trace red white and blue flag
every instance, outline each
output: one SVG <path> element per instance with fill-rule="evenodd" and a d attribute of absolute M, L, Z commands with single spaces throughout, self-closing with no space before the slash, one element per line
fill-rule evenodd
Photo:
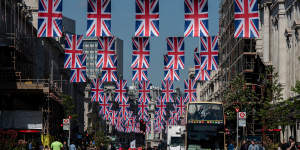
<path fill-rule="evenodd" d="M 167 80 L 173 81 L 176 80 L 180 80 L 180 75 L 179 77 L 180 73 L 179 75 L 179 69 L 171 69 L 173 68 L 168 69 L 166 66 L 168 62 L 169 58 L 168 55 L 164 55 L 164 78 L 165 82 Z"/>
<path fill-rule="evenodd" d="M 97 60 L 96 67 L 99 68 L 111 68 L 116 67 L 114 63 L 115 57 L 116 59 L 115 42 L 115 37 L 98 37 L 98 45 Z"/>
<path fill-rule="evenodd" d="M 37 37 L 61 37 L 62 35 L 62 0 L 39 0 L 38 11 L 38 26 Z"/>
<path fill-rule="evenodd" d="M 127 92 L 127 80 L 118 80 L 120 81 L 116 82 L 116 86 L 115 93 L 116 93 L 115 102 L 123 103 L 121 102 L 126 101 L 128 101 Z"/>
<path fill-rule="evenodd" d="M 129 105 L 127 101 L 121 101 L 123 102 L 119 104 L 119 108 L 120 108 L 119 114 L 120 114 L 123 120 L 127 120 L 127 118 L 129 110 L 130 105 Z"/>
<path fill-rule="evenodd" d="M 180 74 L 179 69 L 170 69 L 164 68 L 164 80 L 167 81 L 173 81 L 178 80 L 176 81 L 180 80 L 180 75 L 179 77 Z"/>
<path fill-rule="evenodd" d="M 164 125 L 165 121 L 164 120 L 164 116 L 161 116 L 159 112 L 155 112 L 154 129 L 155 127 L 154 132 L 158 133 L 162 132 L 163 128 L 164 130 Z"/>
<path fill-rule="evenodd" d="M 170 114 L 170 116 L 168 120 L 169 125 L 177 125 L 178 123 L 177 124 L 178 118 L 178 112 L 176 111 L 171 111 Z"/>
<path fill-rule="evenodd" d="M 162 100 L 165 102 L 173 102 L 173 98 L 174 90 L 173 81 L 165 80 L 167 81 L 162 81 Z"/>
<path fill-rule="evenodd" d="M 207 37 L 200 37 L 200 48 L 201 66 L 201 70 L 205 69 L 206 70 L 217 70 L 218 68 L 218 52 L 219 54 L 218 45 L 218 36 L 209 36 Z"/>
<path fill-rule="evenodd" d="M 159 120 L 161 120 L 162 123 L 165 119 L 166 113 L 166 111 L 167 103 L 163 101 L 161 97 L 159 97 L 156 104 L 156 112 L 158 116 L 157 116 Z"/>
<path fill-rule="evenodd" d="M 114 127 L 118 130 L 116 131 L 123 132 L 124 132 L 124 128 L 123 123 L 124 125 L 123 121 L 123 117 L 121 113 L 119 111 L 118 116 L 116 124 L 116 127 Z"/>
<path fill-rule="evenodd" d="M 150 56 L 150 39 L 147 37 L 134 37 L 133 39 L 132 37 L 133 48 L 133 52 L 131 68 L 149 68 Z"/>
<path fill-rule="evenodd" d="M 87 15 L 87 29 L 86 36 L 88 37 L 95 36 L 93 37 L 104 36 L 111 36 L 111 0 L 88 0 Z"/>
<path fill-rule="evenodd" d="M 99 104 L 100 108 L 99 113 L 105 120 L 109 120 L 110 114 L 110 112 L 112 105 L 113 104 L 109 103 L 109 98 L 110 97 L 106 96 L 106 94 L 102 94 L 102 101 L 99 101 Z"/>
<path fill-rule="evenodd" d="M 194 80 L 209 81 L 211 79 L 210 76 L 211 71 L 207 70 L 202 70 L 199 69 L 195 70 L 195 76 Z"/>
<path fill-rule="evenodd" d="M 147 76 L 148 75 L 147 72 L 147 68 L 132 68 L 133 70 L 132 74 L 133 78 L 132 76 L 132 81 L 147 81 L 149 80 Z"/>
<path fill-rule="evenodd" d="M 80 62 L 81 60 L 82 67 L 76 68 L 71 68 L 71 75 L 70 82 L 86 82 L 86 75 L 87 77 L 86 70 L 86 57 L 87 55 L 85 54 L 83 54 L 79 56 Z"/>
<path fill-rule="evenodd" d="M 179 97 L 176 99 L 177 103 L 175 105 L 177 113 L 178 111 L 178 116 L 179 118 L 184 116 L 186 111 L 186 105 L 187 101 L 184 101 L 186 100 L 182 97 Z"/>
<path fill-rule="evenodd" d="M 110 112 L 109 121 L 110 125 L 115 126 L 117 124 L 118 114 L 119 114 L 118 111 L 112 110 L 110 110 Z"/>
<path fill-rule="evenodd" d="M 234 18 L 235 30 L 234 37 L 236 38 L 240 37 L 245 38 L 255 38 L 259 37 L 259 18 L 258 5 L 258 1 L 256 0 L 234 0 Z"/>
<path fill-rule="evenodd" d="M 125 120 L 125 131 L 126 133 L 130 133 L 132 130 L 132 121 L 130 119 L 132 116 L 132 112 L 129 111 L 127 115 L 127 118 L 129 119 Z"/>
<path fill-rule="evenodd" d="M 136 0 L 136 15 L 135 36 L 143 36 L 147 37 L 152 36 L 159 36 L 159 0 Z"/>
<path fill-rule="evenodd" d="M 116 82 L 118 79 L 117 72 L 117 68 L 115 67 L 113 68 L 102 68 L 102 79 L 101 77 L 102 82 Z"/>
<path fill-rule="evenodd" d="M 83 37 L 84 36 L 80 35 L 66 34 L 65 41 L 65 53 L 64 68 L 78 68 L 82 67 L 81 61 L 79 57 L 83 52 L 83 45 L 82 41 Z"/>
<path fill-rule="evenodd" d="M 168 62 L 165 67 L 169 69 L 184 69 L 184 38 L 182 37 L 168 37 L 167 40 L 167 48 Z"/>
<path fill-rule="evenodd" d="M 185 37 L 189 36 L 198 37 L 207 36 L 209 35 L 208 30 L 208 0 L 184 0 L 184 4 L 185 16 L 184 14 L 185 22 L 185 30 L 184 35 Z"/>
<path fill-rule="evenodd" d="M 92 96 L 91 100 L 92 102 L 96 102 L 103 101 L 102 97 L 103 91 L 103 86 L 101 81 L 98 77 L 97 79 L 93 79 L 92 81 L 91 88 L 91 94 L 92 94 L 91 98 Z"/>
<path fill-rule="evenodd" d="M 185 100 L 183 101 L 188 102 L 192 102 L 197 101 L 196 90 L 196 81 L 192 80 L 185 80 L 184 83 L 184 94 Z"/>
<path fill-rule="evenodd" d="M 138 89 L 139 97 L 138 102 L 148 102 L 146 103 L 150 102 L 150 81 L 142 81 L 138 83 Z"/>
<path fill-rule="evenodd" d="M 147 120 L 149 120 L 148 111 L 148 106 L 149 108 L 147 100 L 146 102 L 140 102 L 139 100 L 138 105 L 138 110 L 139 120 L 149 121 Z"/>

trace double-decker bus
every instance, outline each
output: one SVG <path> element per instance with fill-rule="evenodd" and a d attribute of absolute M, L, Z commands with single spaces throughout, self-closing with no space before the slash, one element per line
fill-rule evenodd
<path fill-rule="evenodd" d="M 186 121 L 186 129 L 185 144 L 186 150 L 224 150 L 225 143 L 224 120 L 224 114 L 223 107 L 222 103 L 216 102 L 204 102 L 191 102 L 187 104 Z"/>

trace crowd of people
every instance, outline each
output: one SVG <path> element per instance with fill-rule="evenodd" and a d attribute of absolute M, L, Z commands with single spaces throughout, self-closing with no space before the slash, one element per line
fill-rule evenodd
<path fill-rule="evenodd" d="M 266 150 L 266 149 L 262 144 L 260 141 L 257 141 L 253 139 L 248 141 L 245 140 L 244 139 L 240 148 L 240 150 Z M 283 150 L 298 150 L 295 141 L 294 137 L 290 136 L 292 137 L 289 137 L 289 141 L 286 143 L 280 145 L 280 149 Z M 232 141 L 229 145 L 228 143 L 227 149 L 230 150 L 235 150 L 235 147 Z"/>

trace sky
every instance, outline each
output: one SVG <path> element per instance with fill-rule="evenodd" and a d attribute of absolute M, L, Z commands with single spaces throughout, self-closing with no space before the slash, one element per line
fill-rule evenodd
<path fill-rule="evenodd" d="M 164 78 L 163 65 L 163 56 L 167 51 L 167 47 L 166 38 L 172 36 L 178 36 L 183 37 L 184 33 L 184 0 L 159 0 L 159 12 L 160 16 L 159 29 L 160 33 L 159 37 L 150 37 L 150 67 L 148 70 L 148 77 L 153 85 L 156 86 L 161 87 L 161 82 Z M 131 39 L 134 35 L 135 31 L 135 0 L 111 0 L 112 4 L 112 13 L 111 30 L 113 35 L 123 40 L 123 79 L 128 81 L 128 85 L 131 85 L 132 75 L 132 71 L 130 67 L 132 59 L 132 44 Z M 63 15 L 76 21 L 76 34 L 86 34 L 86 28 L 87 0 L 63 0 Z M 193 52 L 196 47 L 199 47 L 199 37 L 188 37 L 184 39 L 185 45 L 185 66 L 184 70 L 180 70 L 180 81 L 174 81 L 174 88 L 178 87 L 182 89 L 184 86 L 184 80 L 188 79 L 188 69 L 194 66 L 193 56 Z M 220 0 L 208 0 L 209 30 L 210 35 L 218 35 L 218 19 L 219 15 L 218 13 Z"/>

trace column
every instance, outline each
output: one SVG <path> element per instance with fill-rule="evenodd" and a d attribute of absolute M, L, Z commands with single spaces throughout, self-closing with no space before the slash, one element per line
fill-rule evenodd
<path fill-rule="evenodd" d="M 269 33 L 270 27 L 269 29 L 270 25 L 269 26 L 270 22 L 270 16 L 269 3 L 265 3 L 263 4 L 264 6 L 264 19 L 263 17 L 264 21 L 263 34 L 263 60 L 266 64 L 267 63 L 270 61 L 270 46 L 269 48 L 270 40 Z"/>
<path fill-rule="evenodd" d="M 282 85 L 283 91 L 282 90 L 283 99 L 287 99 L 287 98 L 289 94 L 287 89 L 288 89 L 287 85 L 288 75 L 288 59 L 289 61 L 288 55 L 286 39 L 285 34 L 286 24 L 285 15 L 284 0 L 278 0 L 279 9 L 278 14 L 278 40 L 279 38 L 278 45 L 278 54 L 279 62 L 278 69 L 279 77 L 279 81 Z"/>

